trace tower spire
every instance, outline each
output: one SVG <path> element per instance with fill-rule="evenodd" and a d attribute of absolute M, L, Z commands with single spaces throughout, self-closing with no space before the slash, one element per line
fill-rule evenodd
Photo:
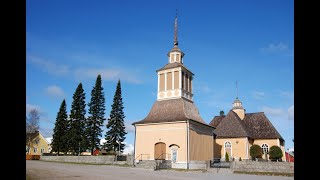
<path fill-rule="evenodd" d="M 238 99 L 238 81 L 236 81 L 236 99 Z"/>
<path fill-rule="evenodd" d="M 176 10 L 176 14 L 174 28 L 174 46 L 177 46 L 178 44 L 177 32 L 178 30 L 177 15 L 177 8 Z"/>

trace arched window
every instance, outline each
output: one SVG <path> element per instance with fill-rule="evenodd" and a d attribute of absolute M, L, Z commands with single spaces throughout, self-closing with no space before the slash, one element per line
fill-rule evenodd
<path fill-rule="evenodd" d="M 177 161 L 178 157 L 178 150 L 179 146 L 175 144 L 172 144 L 169 146 L 171 150 L 171 158 L 170 158 L 173 163 L 175 163 Z"/>
<path fill-rule="evenodd" d="M 231 148 L 231 143 L 229 142 L 225 142 L 225 148 Z"/>
<path fill-rule="evenodd" d="M 230 158 L 231 155 L 232 157 L 232 146 L 231 142 L 228 142 L 228 141 L 224 143 L 224 147 L 225 151 L 223 155 L 224 156 L 225 156 L 227 152 Z"/>
<path fill-rule="evenodd" d="M 263 155 L 264 153 L 268 153 L 269 149 L 268 145 L 266 144 L 262 144 L 261 149 L 262 147 L 262 151 Z"/>

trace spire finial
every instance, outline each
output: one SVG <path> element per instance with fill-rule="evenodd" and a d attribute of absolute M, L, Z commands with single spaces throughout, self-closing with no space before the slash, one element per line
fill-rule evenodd
<path fill-rule="evenodd" d="M 176 10 L 176 14 L 174 28 L 174 46 L 177 46 L 178 44 L 177 31 L 178 31 L 177 16 L 177 8 Z"/>
<path fill-rule="evenodd" d="M 236 81 L 236 99 L 238 99 L 238 81 Z"/>

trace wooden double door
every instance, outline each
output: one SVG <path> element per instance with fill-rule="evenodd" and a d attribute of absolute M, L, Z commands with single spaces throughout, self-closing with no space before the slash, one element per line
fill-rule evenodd
<path fill-rule="evenodd" d="M 165 160 L 166 158 L 166 144 L 162 142 L 159 142 L 155 144 L 154 153 L 154 159 L 157 160 Z"/>

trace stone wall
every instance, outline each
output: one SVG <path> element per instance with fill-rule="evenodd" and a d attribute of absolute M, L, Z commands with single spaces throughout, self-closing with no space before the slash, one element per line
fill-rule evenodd
<path fill-rule="evenodd" d="M 273 172 L 290 173 L 294 173 L 294 163 L 290 162 L 269 162 L 271 161 L 266 162 L 248 161 L 233 161 L 230 167 L 232 171 L 254 172 Z"/>
<path fill-rule="evenodd" d="M 111 156 L 108 155 L 104 156 L 42 156 L 41 155 L 40 160 L 47 161 L 65 162 L 84 163 L 104 164 L 125 164 L 132 165 L 133 163 L 133 156 L 127 156 L 127 160 L 125 161 L 116 161 L 115 156 L 109 155 Z"/>

